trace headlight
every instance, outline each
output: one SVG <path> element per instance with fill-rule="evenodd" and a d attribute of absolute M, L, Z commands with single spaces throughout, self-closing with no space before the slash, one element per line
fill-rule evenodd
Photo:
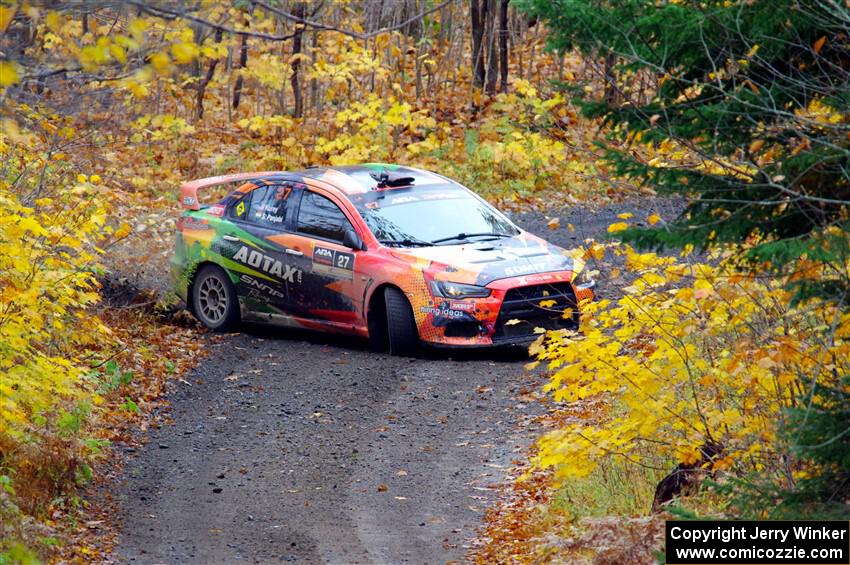
<path fill-rule="evenodd" d="M 431 285 L 433 296 L 449 298 L 458 298 L 487 297 L 491 293 L 490 289 L 481 286 L 459 283 L 444 281 L 432 281 Z"/>

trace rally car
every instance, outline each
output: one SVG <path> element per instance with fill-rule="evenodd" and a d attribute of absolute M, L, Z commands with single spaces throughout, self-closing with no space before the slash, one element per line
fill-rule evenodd
<path fill-rule="evenodd" d="M 421 342 L 443 346 L 486 346 L 529 343 L 541 330 L 576 327 L 579 305 L 593 297 L 593 282 L 576 280 L 583 265 L 564 250 L 518 228 L 509 219 L 465 187 L 439 174 L 409 167 L 372 163 L 355 166 L 309 169 L 296 172 L 261 172 L 221 176 L 185 182 L 179 195 L 184 210 L 178 222 L 172 272 L 176 291 L 197 319 L 210 329 L 227 331 L 241 321 L 261 322 L 367 336 L 376 347 L 401 355 L 413 354 Z M 235 189 L 214 205 L 201 205 L 198 191 L 232 184 Z"/>

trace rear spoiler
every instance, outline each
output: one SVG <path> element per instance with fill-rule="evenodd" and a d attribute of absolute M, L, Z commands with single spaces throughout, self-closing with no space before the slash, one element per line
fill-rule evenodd
<path fill-rule="evenodd" d="M 258 179 L 281 173 L 276 171 L 267 171 L 263 172 L 243 173 L 224 175 L 188 181 L 182 184 L 180 190 L 180 201 L 183 208 L 187 210 L 200 210 L 200 203 L 197 195 L 198 189 L 204 189 L 225 184 Z"/>

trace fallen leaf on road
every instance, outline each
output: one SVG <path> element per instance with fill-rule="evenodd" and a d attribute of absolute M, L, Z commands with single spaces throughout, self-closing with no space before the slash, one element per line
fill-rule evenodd
<path fill-rule="evenodd" d="M 388 489 L 388 485 L 384 484 L 379 484 L 377 488 L 377 491 L 380 492 L 386 492 Z"/>

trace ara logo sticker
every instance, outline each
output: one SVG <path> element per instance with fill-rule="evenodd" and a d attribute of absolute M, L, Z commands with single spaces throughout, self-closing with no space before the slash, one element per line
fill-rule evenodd
<path fill-rule="evenodd" d="M 302 283 L 302 271 L 291 265 L 284 264 L 280 261 L 257 250 L 250 249 L 246 246 L 242 246 L 233 257 L 233 260 L 261 270 L 281 280 L 294 283 Z"/>
<path fill-rule="evenodd" d="M 313 252 L 313 271 L 323 273 L 342 278 L 352 279 L 354 270 L 355 258 L 354 254 L 327 248 L 316 246 Z"/>
<path fill-rule="evenodd" d="M 234 208 L 238 216 L 242 216 L 244 214 L 245 210 L 245 205 L 244 201 L 240 201 L 238 205 Z"/>

